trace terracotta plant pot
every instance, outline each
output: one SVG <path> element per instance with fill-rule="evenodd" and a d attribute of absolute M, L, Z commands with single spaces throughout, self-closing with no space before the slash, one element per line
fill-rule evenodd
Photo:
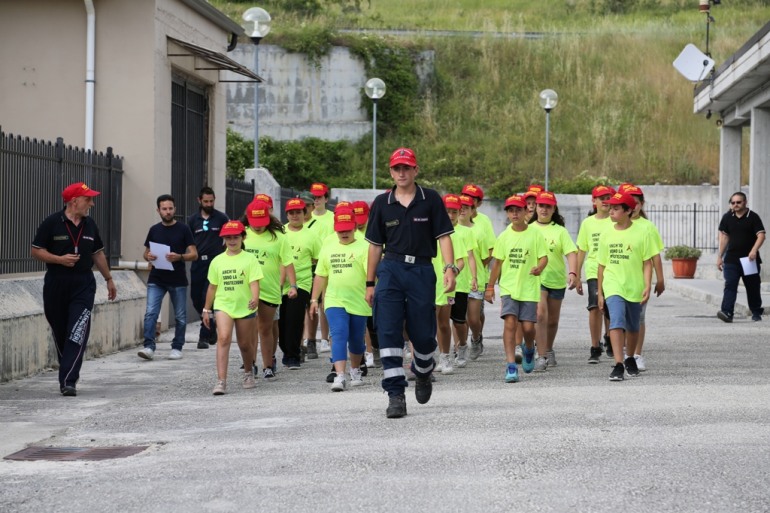
<path fill-rule="evenodd" d="M 697 259 L 689 258 L 671 258 L 674 278 L 690 279 L 694 278 L 697 266 Z"/>

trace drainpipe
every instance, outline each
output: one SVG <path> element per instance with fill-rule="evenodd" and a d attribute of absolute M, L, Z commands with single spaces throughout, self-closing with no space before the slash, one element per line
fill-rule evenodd
<path fill-rule="evenodd" d="M 84 0 L 87 18 L 86 79 L 85 78 L 86 90 L 86 106 L 85 129 L 85 145 L 84 149 L 93 151 L 94 137 L 94 111 L 95 95 L 94 96 L 95 85 L 95 12 L 93 0 Z"/>

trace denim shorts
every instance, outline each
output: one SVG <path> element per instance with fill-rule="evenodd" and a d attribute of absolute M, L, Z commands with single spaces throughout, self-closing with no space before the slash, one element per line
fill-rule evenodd
<path fill-rule="evenodd" d="M 640 331 L 640 325 L 641 303 L 627 302 L 622 296 L 614 295 L 605 299 L 605 309 L 609 311 L 610 320 L 609 329 L 622 329 L 628 332 L 635 333 Z"/>
<path fill-rule="evenodd" d="M 514 300 L 509 296 L 506 295 L 501 297 L 501 312 L 500 317 L 504 318 L 511 315 L 517 317 L 519 321 L 536 323 L 537 319 L 537 302 L 520 301 Z"/>
<path fill-rule="evenodd" d="M 549 299 L 562 300 L 565 298 L 566 287 L 557 289 L 551 288 L 546 287 L 541 285 L 541 291 L 547 291 L 547 296 Z"/>
<path fill-rule="evenodd" d="M 484 288 L 480 288 L 476 291 L 470 291 L 468 294 L 468 298 L 483 301 L 484 299 Z"/>

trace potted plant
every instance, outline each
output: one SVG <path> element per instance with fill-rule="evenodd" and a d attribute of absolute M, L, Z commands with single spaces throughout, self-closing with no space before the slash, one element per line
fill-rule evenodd
<path fill-rule="evenodd" d="M 672 261 L 672 267 L 674 278 L 682 278 L 691 279 L 694 277 L 697 266 L 697 261 L 702 254 L 702 250 L 689 246 L 681 245 L 673 246 L 666 249 L 664 255 L 665 258 Z"/>

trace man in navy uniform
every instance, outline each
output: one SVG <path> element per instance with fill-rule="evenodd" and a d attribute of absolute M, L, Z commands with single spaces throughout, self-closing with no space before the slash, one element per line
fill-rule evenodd
<path fill-rule="evenodd" d="M 212 188 L 205 186 L 200 191 L 198 198 L 199 210 L 188 218 L 187 224 L 192 232 L 194 240 L 198 253 L 198 259 L 192 262 L 190 272 L 190 282 L 191 299 L 194 307 L 200 316 L 205 303 L 205 299 L 209 284 L 207 276 L 210 263 L 213 258 L 223 252 L 224 248 L 221 237 L 219 235 L 220 230 L 229 220 L 226 214 L 214 208 L 215 200 L 215 194 Z M 216 342 L 216 325 L 212 317 L 209 329 L 201 322 L 197 349 L 205 349 Z"/>
<path fill-rule="evenodd" d="M 95 297 L 96 283 L 92 269 L 94 264 L 106 282 L 108 300 L 114 300 L 117 293 L 104 252 L 104 246 L 95 222 L 87 215 L 94 204 L 93 198 L 101 193 L 91 189 L 82 182 L 70 184 L 62 193 L 66 208 L 47 217 L 40 226 L 32 243 L 31 257 L 46 263 L 43 294 L 45 316 L 51 328 L 59 362 L 59 381 L 61 394 L 65 396 L 77 396 L 76 387 L 90 332 L 91 318 Z"/>
<path fill-rule="evenodd" d="M 441 197 L 436 191 L 419 186 L 415 181 L 419 170 L 414 152 L 407 148 L 399 148 L 390 156 L 390 173 L 395 185 L 391 190 L 377 197 L 372 204 L 365 238 L 370 244 L 368 258 L 366 300 L 373 308 L 373 315 L 380 346 L 380 354 L 384 375 L 382 386 L 389 396 L 389 404 L 385 414 L 389 418 L 398 418 L 407 415 L 404 391 L 407 383 L 403 365 L 404 342 L 403 332 L 405 328 L 414 346 L 412 370 L 416 376 L 415 395 L 418 403 L 424 404 L 429 401 L 432 391 L 431 375 L 434 368 L 433 354 L 436 348 L 436 324 L 435 311 L 436 277 L 431 260 L 437 253 L 437 241 L 444 261 L 443 286 L 447 292 L 453 291 L 457 272 L 450 235 L 454 231 Z"/>

